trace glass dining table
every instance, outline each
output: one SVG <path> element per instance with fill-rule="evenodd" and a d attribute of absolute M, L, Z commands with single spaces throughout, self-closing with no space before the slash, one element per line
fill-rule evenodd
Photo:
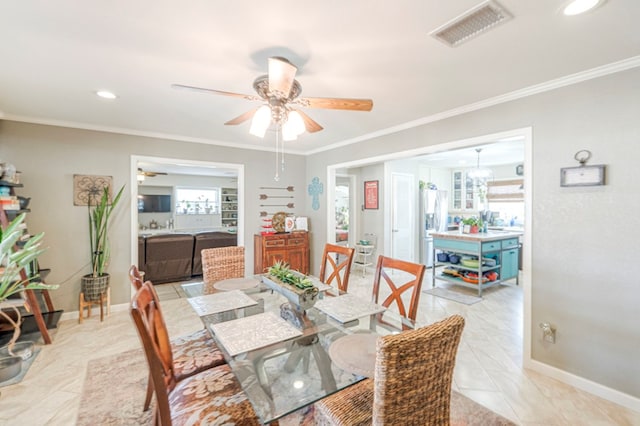
<path fill-rule="evenodd" d="M 258 275 L 254 287 L 202 295 L 202 283 L 191 283 L 182 285 L 189 301 L 220 348 L 263 424 L 268 424 L 373 375 L 375 359 L 375 343 L 378 336 L 396 333 L 416 327 L 413 322 L 385 308 L 347 293 L 338 295 L 336 290 L 313 280 L 321 289 L 320 296 L 314 306 L 306 310 L 299 309 L 285 297 L 262 282 L 262 276 Z"/>

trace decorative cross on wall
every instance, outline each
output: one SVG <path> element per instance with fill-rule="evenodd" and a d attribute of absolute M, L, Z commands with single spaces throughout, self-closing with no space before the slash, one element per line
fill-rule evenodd
<path fill-rule="evenodd" d="M 319 199 L 319 195 L 323 193 L 323 184 L 320 182 L 318 177 L 313 177 L 311 182 L 308 186 L 308 194 L 313 197 L 312 202 L 312 210 L 318 210 L 320 207 Z"/>

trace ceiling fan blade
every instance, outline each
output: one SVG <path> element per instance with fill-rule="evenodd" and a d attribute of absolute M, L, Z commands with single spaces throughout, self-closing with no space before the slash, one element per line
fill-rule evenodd
<path fill-rule="evenodd" d="M 154 177 L 160 175 L 167 175 L 167 173 L 165 172 L 144 172 L 145 175 L 150 177 Z"/>
<path fill-rule="evenodd" d="M 299 110 L 295 110 L 299 113 L 303 120 L 306 128 L 307 132 L 312 133 L 323 130 L 323 127 L 316 122 L 303 112 Z"/>
<path fill-rule="evenodd" d="M 241 98 L 248 100 L 262 100 L 258 96 L 242 94 L 231 92 L 221 91 L 213 89 L 204 88 L 198 87 L 179 84 L 172 84 L 171 87 L 175 89 L 188 90 L 200 92 L 204 92 L 212 94 Z"/>
<path fill-rule="evenodd" d="M 297 67 L 284 58 L 280 57 L 270 57 L 268 60 L 268 70 L 269 90 L 270 92 L 278 95 L 283 98 L 288 98 L 292 87 L 297 70 Z"/>
<path fill-rule="evenodd" d="M 224 123 L 226 125 L 237 125 L 242 123 L 252 118 L 258 108 L 255 108 L 242 114 Z"/>
<path fill-rule="evenodd" d="M 337 98 L 312 98 L 306 97 L 297 99 L 293 102 L 303 106 L 313 108 L 315 108 L 349 110 L 364 111 L 370 111 L 373 106 L 373 101 L 369 99 L 359 99 Z"/>

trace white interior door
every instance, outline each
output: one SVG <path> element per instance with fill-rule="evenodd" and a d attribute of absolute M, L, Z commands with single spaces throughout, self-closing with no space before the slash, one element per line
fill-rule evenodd
<path fill-rule="evenodd" d="M 414 175 L 398 173 L 392 173 L 392 189 L 391 231 L 392 257 L 398 259 L 409 261 L 415 261 L 415 229 L 414 231 L 416 213 L 415 198 L 415 180 Z"/>

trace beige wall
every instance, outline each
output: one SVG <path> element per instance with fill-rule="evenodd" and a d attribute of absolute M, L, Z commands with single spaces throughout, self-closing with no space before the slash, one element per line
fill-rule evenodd
<path fill-rule="evenodd" d="M 313 155 L 307 158 L 307 176 L 326 176 L 326 166 L 335 164 L 516 129 L 529 127 L 533 128 L 532 181 L 529 189 L 532 195 L 532 300 L 531 343 L 533 359 L 638 398 L 640 394 L 640 364 L 637 360 L 640 349 L 640 329 L 636 312 L 640 299 L 639 280 L 633 271 L 640 251 L 640 239 L 629 228 L 631 215 L 640 209 L 640 175 L 637 164 L 640 157 L 640 69 L 634 69 L 451 118 L 393 134 Z M 607 164 L 607 186 L 562 189 L 559 184 L 560 168 L 578 165 L 573 154 L 586 148 L 594 154 L 590 164 Z M 558 336 L 556 345 L 543 344 L 538 325 L 545 320 L 557 326 Z M 312 213 L 311 220 L 320 228 L 327 221 L 323 209 Z M 319 250 L 323 241 L 315 238 L 313 250 Z"/>
<path fill-rule="evenodd" d="M 243 164 L 245 168 L 245 217 L 244 244 L 247 249 L 246 268 L 249 273 L 253 273 L 253 234 L 260 229 L 259 211 L 264 210 L 259 199 L 260 186 L 294 186 L 295 213 L 303 215 L 305 204 L 304 158 L 289 153 L 286 158 L 286 169 L 277 184 L 273 181 L 274 170 L 273 153 L 254 150 L 244 150 L 219 146 L 165 140 L 6 121 L 0 121 L 0 159 L 14 164 L 22 173 L 23 188 L 18 188 L 16 193 L 32 198 L 30 206 L 32 212 L 27 217 L 30 232 L 45 232 L 45 243 L 50 249 L 41 257 L 41 265 L 52 268 L 48 281 L 61 284 L 60 288 L 52 293 L 55 307 L 67 311 L 77 311 L 80 277 L 89 272 L 89 246 L 87 230 L 87 208 L 73 206 L 72 191 L 72 178 L 74 174 L 112 175 L 116 187 L 127 184 L 126 193 L 113 219 L 111 233 L 112 260 L 108 270 L 112 277 L 112 304 L 128 303 L 130 299 L 130 286 L 126 274 L 131 263 L 131 240 L 138 237 L 131 234 L 131 219 L 129 189 L 131 155 L 148 156 Z"/>

